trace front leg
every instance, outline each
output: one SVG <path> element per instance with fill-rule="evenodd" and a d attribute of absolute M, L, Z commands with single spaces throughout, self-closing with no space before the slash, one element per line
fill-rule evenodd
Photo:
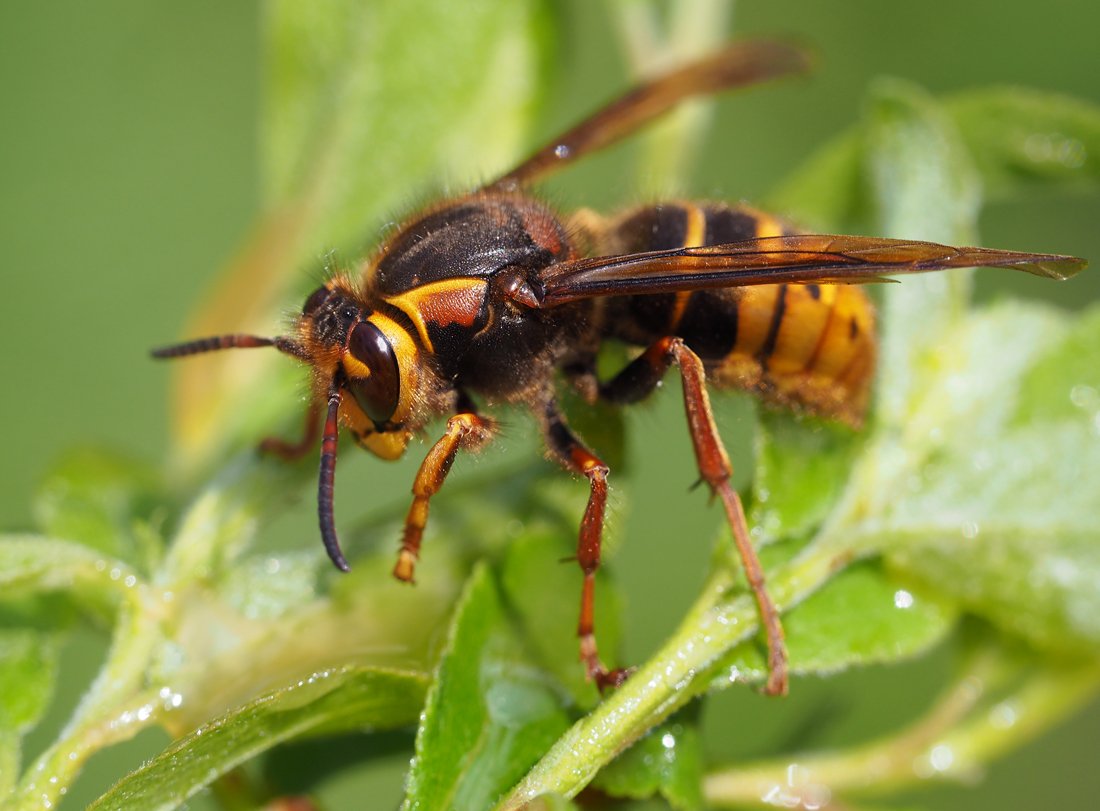
<path fill-rule="evenodd" d="M 400 552 L 393 573 L 395 577 L 403 581 L 412 582 L 424 531 L 428 518 L 430 498 L 441 488 L 460 448 L 471 450 L 479 448 L 490 440 L 494 427 L 493 421 L 480 416 L 470 409 L 457 414 L 449 419 L 443 436 L 434 444 L 421 465 L 413 485 L 414 498 L 406 519 Z"/>
<path fill-rule="evenodd" d="M 580 642 L 580 658 L 584 662 L 587 677 L 601 690 L 621 684 L 629 674 L 625 669 L 608 670 L 599 658 L 594 630 L 594 602 L 595 574 L 599 566 L 606 506 L 608 466 L 586 447 L 570 430 L 556 403 L 551 399 L 543 409 L 543 428 L 548 448 L 556 459 L 568 470 L 585 476 L 589 480 L 590 494 L 580 527 L 577 551 L 577 559 L 584 574 L 578 630 Z"/>
<path fill-rule="evenodd" d="M 262 440 L 259 447 L 261 453 L 273 454 L 287 461 L 295 461 L 303 456 L 315 447 L 321 432 L 321 402 L 315 398 L 310 401 L 305 417 L 303 435 L 301 439 L 295 442 L 286 440 L 279 437 L 268 437 Z"/>

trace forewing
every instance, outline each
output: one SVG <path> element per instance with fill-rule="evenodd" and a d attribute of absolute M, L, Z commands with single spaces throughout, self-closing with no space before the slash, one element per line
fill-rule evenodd
<path fill-rule="evenodd" d="M 935 243 L 870 237 L 827 235 L 793 235 L 752 239 L 734 243 L 582 259 L 546 267 L 540 277 L 545 292 L 540 306 L 548 307 L 593 297 L 677 292 L 691 290 L 780 283 L 863 283 L 887 280 L 892 275 L 971 267 L 1006 267 L 1060 280 L 1076 274 L 1086 266 L 1086 261 L 1075 257 L 968 247 L 953 247 Z"/>

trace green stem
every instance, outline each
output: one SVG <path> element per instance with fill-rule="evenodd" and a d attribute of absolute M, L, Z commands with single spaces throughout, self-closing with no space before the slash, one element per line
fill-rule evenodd
<path fill-rule="evenodd" d="M 1099 669 L 1094 665 L 1067 670 L 1049 669 L 1031 677 L 1017 693 L 990 706 L 982 704 L 982 699 L 1008 677 L 1006 661 L 996 655 L 983 655 L 966 670 L 923 719 L 900 733 L 841 753 L 782 758 L 737 769 L 727 769 L 709 775 L 704 782 L 704 792 L 708 805 L 719 807 L 820 805 L 840 793 L 880 794 L 932 779 L 965 779 L 985 764 L 1053 725 L 1096 694 Z"/>
<path fill-rule="evenodd" d="M 133 588 L 135 596 L 121 605 L 115 639 L 107 660 L 89 691 L 82 700 L 72 720 L 56 741 L 26 770 L 13 798 L 13 809 L 48 809 L 55 805 L 78 775 L 88 757 L 104 747 L 130 738 L 154 722 L 165 709 L 165 700 L 159 693 L 142 689 L 148 665 L 156 646 L 162 639 L 161 612 L 156 606 L 163 606 L 163 594 L 146 586 Z"/>

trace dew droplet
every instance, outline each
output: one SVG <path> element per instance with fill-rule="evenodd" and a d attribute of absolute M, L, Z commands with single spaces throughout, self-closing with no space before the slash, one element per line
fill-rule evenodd
<path fill-rule="evenodd" d="M 1018 719 L 1018 712 L 1014 705 L 1009 702 L 1001 702 L 990 709 L 990 721 L 991 725 L 998 729 L 1008 729 L 1015 725 Z"/>
<path fill-rule="evenodd" d="M 1079 384 L 1072 387 L 1070 391 L 1070 400 L 1073 405 L 1079 408 L 1091 411 L 1100 407 L 1100 393 L 1093 386 Z"/>
<path fill-rule="evenodd" d="M 570 157 L 572 153 L 570 148 L 564 144 L 559 144 L 554 149 L 554 155 L 559 159 L 564 160 Z"/>
<path fill-rule="evenodd" d="M 915 601 L 913 595 L 905 589 L 898 589 L 894 595 L 894 605 L 899 609 L 908 609 L 912 607 Z"/>
<path fill-rule="evenodd" d="M 945 744 L 938 744 L 932 748 L 929 754 L 929 762 L 933 769 L 938 772 L 944 772 L 951 768 L 955 760 L 955 756 L 952 748 Z"/>

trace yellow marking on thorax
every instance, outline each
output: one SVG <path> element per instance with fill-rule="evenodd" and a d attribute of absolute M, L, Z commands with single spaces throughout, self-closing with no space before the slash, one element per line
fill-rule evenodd
<path fill-rule="evenodd" d="M 427 321 L 443 326 L 457 324 L 468 327 L 473 325 L 482 309 L 488 289 L 488 281 L 478 278 L 458 277 L 415 287 L 399 295 L 385 299 L 390 304 L 398 308 L 408 316 L 415 326 L 422 345 L 430 352 L 433 348 L 427 329 Z"/>

